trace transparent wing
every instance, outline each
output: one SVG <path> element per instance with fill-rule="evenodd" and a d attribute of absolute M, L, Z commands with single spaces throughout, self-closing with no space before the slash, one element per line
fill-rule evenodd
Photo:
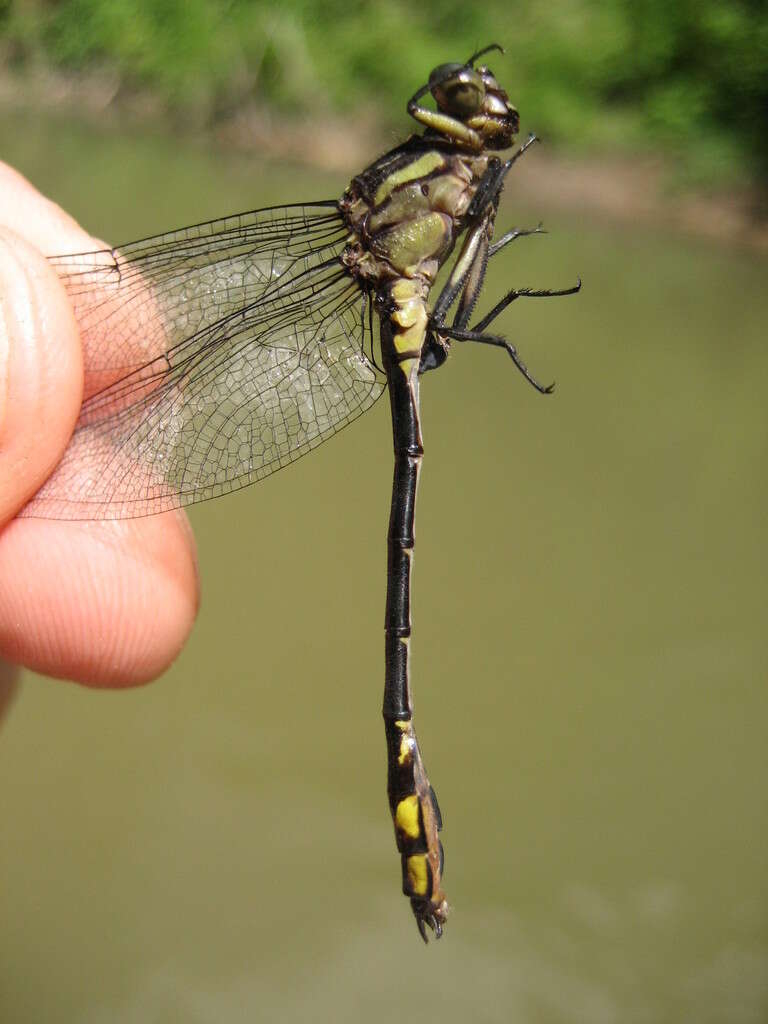
<path fill-rule="evenodd" d="M 333 203 L 267 209 L 191 227 L 111 250 L 52 259 L 72 299 L 81 329 L 86 361 L 86 396 L 72 440 L 58 468 L 20 515 L 64 519 L 115 519 L 148 515 L 214 497 L 259 480 L 308 452 L 371 406 L 383 391 L 385 381 L 368 356 L 373 344 L 363 294 L 338 261 L 348 233 Z"/>

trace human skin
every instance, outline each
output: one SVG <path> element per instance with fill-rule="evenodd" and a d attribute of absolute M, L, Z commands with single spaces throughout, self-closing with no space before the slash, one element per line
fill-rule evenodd
<path fill-rule="evenodd" d="M 65 212 L 41 195 L 13 169 L 0 162 L 0 656 L 7 664 L 0 669 L 0 711 L 13 690 L 14 666 L 22 665 L 42 673 L 96 687 L 113 688 L 142 684 L 159 676 L 176 657 L 190 632 L 200 602 L 194 541 L 186 516 L 180 511 L 135 520 L 100 522 L 70 522 L 14 517 L 55 468 L 68 442 L 82 401 L 83 367 L 77 322 L 64 289 L 44 256 L 103 248 L 105 244 L 87 234 Z"/>

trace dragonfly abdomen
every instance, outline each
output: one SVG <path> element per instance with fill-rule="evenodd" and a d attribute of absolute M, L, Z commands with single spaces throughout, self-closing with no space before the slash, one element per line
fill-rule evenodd
<path fill-rule="evenodd" d="M 426 924 L 439 936 L 449 909 L 442 888 L 443 848 L 438 834 L 443 825 L 436 797 L 425 772 L 411 717 L 388 719 L 385 713 L 385 724 L 388 753 L 388 795 L 395 831 L 397 848 L 401 855 L 402 867 L 403 893 L 408 896 L 422 937 L 426 940 Z"/>
<path fill-rule="evenodd" d="M 403 892 L 409 897 L 421 936 L 426 940 L 427 926 L 439 937 L 448 911 L 442 887 L 443 850 L 438 834 L 442 824 L 436 798 L 425 771 L 414 727 L 409 671 L 411 628 L 410 592 L 415 532 L 415 501 L 423 450 L 419 410 L 419 371 L 429 323 L 427 304 L 429 285 L 421 278 L 400 278 L 386 284 L 378 293 L 382 314 L 382 356 L 388 379 L 392 414 L 395 465 L 388 537 L 388 577 L 385 619 L 385 688 L 383 705 L 388 757 L 388 798 L 401 859 Z"/>

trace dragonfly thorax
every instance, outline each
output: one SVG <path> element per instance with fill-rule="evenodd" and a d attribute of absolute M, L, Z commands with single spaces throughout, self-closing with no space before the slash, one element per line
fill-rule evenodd
<path fill-rule="evenodd" d="M 465 216 L 481 179 L 488 166 L 489 157 L 455 152 L 454 148 L 414 135 L 406 143 L 382 157 L 353 179 L 340 202 L 340 209 L 350 229 L 349 243 L 342 258 L 351 273 L 373 287 L 401 277 L 420 278 L 431 287 L 442 264 L 452 252 L 457 237 L 463 229 Z"/>

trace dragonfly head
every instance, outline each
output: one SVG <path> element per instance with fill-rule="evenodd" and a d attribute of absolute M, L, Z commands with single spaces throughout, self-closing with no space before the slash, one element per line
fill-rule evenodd
<path fill-rule="evenodd" d="M 454 63 L 441 65 L 433 70 L 429 79 L 429 89 L 440 111 L 463 122 L 481 136 L 485 148 L 502 150 L 510 147 L 519 128 L 519 115 L 489 68 L 484 65 L 473 67 L 473 61 L 482 54 L 477 54 L 465 64 Z"/>

